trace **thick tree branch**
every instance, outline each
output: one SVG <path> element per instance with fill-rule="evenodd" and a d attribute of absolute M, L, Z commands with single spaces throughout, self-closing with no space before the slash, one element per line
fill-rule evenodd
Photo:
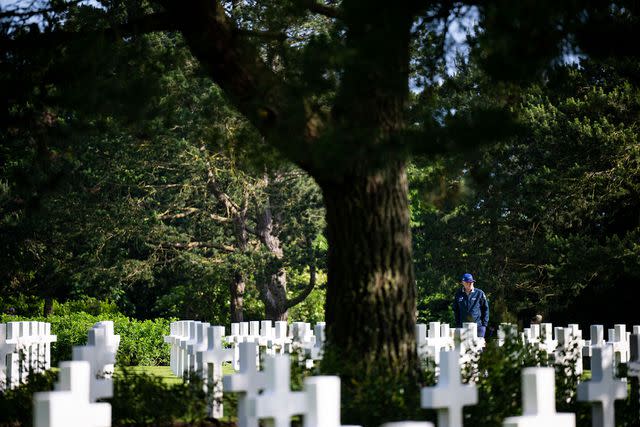
<path fill-rule="evenodd" d="M 134 35 L 162 31 L 173 31 L 178 29 L 177 25 L 170 15 L 170 14 L 162 12 L 143 16 L 125 23 L 106 28 L 86 31 L 72 31 L 60 30 L 39 32 L 33 29 L 29 32 L 16 37 L 4 36 L 0 38 L 0 49 L 7 51 L 28 48 L 43 48 L 61 45 L 83 39 L 96 39 L 105 38 L 115 40 Z"/>
<path fill-rule="evenodd" d="M 76 5 L 86 0 L 74 0 L 66 3 L 62 6 L 57 6 L 46 8 L 39 9 L 35 10 L 27 10 L 24 8 L 7 9 L 4 11 L 0 12 L 0 19 L 12 18 L 25 19 L 40 15 L 51 13 L 60 13 L 66 11 L 71 6 Z"/>
<path fill-rule="evenodd" d="M 320 127 L 316 124 L 309 129 L 310 117 L 304 103 L 302 96 L 291 87 L 264 62 L 259 48 L 254 45 L 251 37 L 242 36 L 236 26 L 227 16 L 224 8 L 218 0 L 193 0 L 186 8 L 183 2 L 172 0 L 164 0 L 163 4 L 177 24 L 192 52 L 215 83 L 220 86 L 234 105 L 254 126 L 266 140 L 270 144 L 280 150 L 286 157 L 308 170 L 313 166 L 309 146 L 318 136 L 315 131 Z"/>
<path fill-rule="evenodd" d="M 287 300 L 286 305 L 287 309 L 291 308 L 295 306 L 305 300 L 311 292 L 312 292 L 316 285 L 316 267 L 314 261 L 310 266 L 310 277 L 309 282 L 303 291 L 298 295 L 294 298 Z"/>
<path fill-rule="evenodd" d="M 289 37 L 287 35 L 279 31 L 254 31 L 243 29 L 235 30 L 236 34 L 243 36 L 259 38 L 263 39 L 283 41 Z"/>
<path fill-rule="evenodd" d="M 189 250 L 199 248 L 212 249 L 216 249 L 232 253 L 236 251 L 235 247 L 230 245 L 220 244 L 215 243 L 211 242 L 199 242 L 195 242 L 181 243 L 175 243 L 164 245 L 163 246 L 175 249 Z"/>
<path fill-rule="evenodd" d="M 310 12 L 322 15 L 327 17 L 334 18 L 340 18 L 341 16 L 340 9 L 326 5 L 318 2 L 314 0 L 303 0 L 305 6 Z"/>
<path fill-rule="evenodd" d="M 200 211 L 200 208 L 191 207 L 185 208 L 182 212 L 176 213 L 172 213 L 168 210 L 158 215 L 157 218 L 160 220 L 168 220 L 181 219 Z"/>

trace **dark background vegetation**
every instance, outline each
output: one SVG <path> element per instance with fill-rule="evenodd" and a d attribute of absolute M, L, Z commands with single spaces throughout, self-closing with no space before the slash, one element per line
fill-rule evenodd
<path fill-rule="evenodd" d="M 132 319 L 190 318 L 225 324 L 241 315 L 246 319 L 268 317 L 327 321 L 328 351 L 339 357 L 323 362 L 325 371 L 349 375 L 342 395 L 362 398 L 359 408 L 346 401 L 345 422 L 355 421 L 357 411 L 386 404 L 386 398 L 367 395 L 365 386 L 383 375 L 392 390 L 405 390 L 408 397 L 395 396 L 388 408 L 410 417 L 415 388 L 414 281 L 419 320 L 450 320 L 449 302 L 461 273 L 472 272 L 491 301 L 493 325 L 507 320 L 525 324 L 534 313 L 553 323 L 636 323 L 633 293 L 640 274 L 640 197 L 638 2 L 474 1 L 302 1 L 193 1 L 190 8 L 175 0 L 92 1 L 3 3 L 0 18 L 0 310 L 8 314 L 55 316 L 56 303 L 94 298 Z M 464 43 L 450 29 L 469 32 Z"/>

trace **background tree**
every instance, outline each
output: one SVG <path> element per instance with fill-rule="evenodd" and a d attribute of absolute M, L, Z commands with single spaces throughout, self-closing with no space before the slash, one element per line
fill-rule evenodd
<path fill-rule="evenodd" d="M 258 166 L 247 160 L 256 154 L 232 148 L 238 139 L 257 138 L 242 120 L 227 107 L 214 85 L 199 76 L 185 47 L 170 37 L 150 35 L 131 44 L 111 47 L 110 62 L 87 82 L 58 80 L 72 66 L 73 56 L 52 57 L 44 55 L 39 63 L 33 57 L 29 75 L 19 69 L 5 69 L 3 76 L 7 93 L 14 95 L 7 108 L 3 147 L 7 160 L 2 169 L 5 186 L 3 196 L 3 289 L 6 295 L 18 293 L 44 296 L 49 310 L 52 298 L 64 299 L 86 295 L 112 299 L 128 314 L 143 318 L 167 314 L 227 323 L 228 293 L 234 289 L 233 272 L 243 272 L 250 284 L 267 290 L 272 274 L 244 273 L 274 267 L 264 241 L 276 241 L 278 277 L 285 278 L 287 271 L 293 273 L 293 296 L 282 286 L 279 317 L 310 293 L 314 286 L 305 286 L 297 292 L 306 267 L 312 266 L 307 283 L 315 284 L 315 266 L 324 253 L 305 243 L 303 252 L 298 248 L 302 243 L 315 241 L 323 225 L 318 189 L 305 174 L 272 157 L 268 162 L 275 172 L 265 175 L 263 162 Z M 142 91 L 138 81 L 123 83 L 122 76 L 132 72 L 129 60 L 144 51 L 150 82 Z M 253 232 L 255 238 L 240 245 L 232 229 L 240 223 L 228 220 L 230 209 L 235 206 L 230 195 L 243 200 L 242 233 Z M 115 93 L 106 106 L 90 91 L 107 89 Z M 35 98 L 30 91 L 14 91 L 18 82 L 22 87 L 47 88 Z M 263 304 L 277 300 L 268 292 L 252 293 L 256 299 L 265 298 Z M 261 308 L 252 302 L 249 317 L 262 317 Z M 233 307 L 238 295 L 232 296 L 232 314 L 242 315 L 243 306 Z M 128 103 L 129 91 L 137 90 L 140 97 Z M 257 178 L 239 170 L 240 163 Z M 271 184 L 264 185 L 265 177 L 273 178 Z M 78 92 L 89 96 L 81 101 Z M 282 261 L 282 252 L 291 253 Z M 210 122 L 213 113 L 219 119 Z"/>
<path fill-rule="evenodd" d="M 266 143 L 310 174 L 320 186 L 324 198 L 329 249 L 326 313 L 328 345 L 324 368 L 341 374 L 348 398 L 346 420 L 380 424 L 387 416 L 400 417 L 416 409 L 415 293 L 406 169 L 408 152 L 433 154 L 461 147 L 460 141 L 488 142 L 509 130 L 508 96 L 500 100 L 498 107 L 473 109 L 462 115 L 444 112 L 435 101 L 418 120 L 409 120 L 409 79 L 413 71 L 429 92 L 438 85 L 437 73 L 447 55 L 442 51 L 450 26 L 450 17 L 464 23 L 464 15 L 478 18 L 479 35 L 472 52 L 492 77 L 519 82 L 536 75 L 563 54 L 563 49 L 575 42 L 588 53 L 601 54 L 603 45 L 615 44 L 614 54 L 637 54 L 637 48 L 627 41 L 637 39 L 637 6 L 630 2 L 599 4 L 511 2 L 453 3 L 448 1 L 392 3 L 381 1 L 344 0 L 338 4 L 301 1 L 272 2 L 192 1 L 187 8 L 182 1 L 166 0 L 158 2 L 103 2 L 100 7 L 75 3 L 45 5 L 43 31 L 36 31 L 34 26 L 8 30 L 2 46 L 15 51 L 35 45 L 39 47 L 82 39 L 95 49 L 107 38 L 126 43 L 143 31 L 179 31 L 206 74 L 217 84 L 236 111 L 245 117 Z M 386 394 L 366 394 L 372 380 L 384 377 L 383 390 L 398 390 L 403 397 L 391 400 Z M 35 13 L 30 10 L 5 14 L 6 21 L 25 20 Z M 374 418 L 369 408 L 387 406 L 390 415 Z M 80 21 L 75 16 L 93 18 Z"/>
<path fill-rule="evenodd" d="M 541 313 L 548 321 L 592 323 L 595 316 L 605 324 L 631 323 L 631 284 L 637 281 L 638 261 L 637 242 L 640 222 L 637 212 L 639 181 L 638 120 L 640 111 L 637 94 L 638 70 L 636 61 L 601 62 L 581 61 L 580 66 L 561 66 L 549 73 L 545 83 L 532 86 L 520 96 L 519 111 L 525 131 L 522 135 L 479 150 L 474 158 L 448 158 L 414 170 L 412 200 L 418 281 L 426 316 L 448 315 L 450 298 L 457 281 L 452 272 L 473 270 L 492 297 L 495 322 L 518 320 L 526 325 L 534 314 Z M 470 101 L 460 96 L 462 88 L 479 88 L 483 79 L 476 68 L 468 67 L 450 84 L 456 88 L 442 86 L 443 94 L 453 93 L 450 108 L 462 111 Z M 481 90 L 468 90 L 468 96 L 484 103 L 491 95 Z"/>

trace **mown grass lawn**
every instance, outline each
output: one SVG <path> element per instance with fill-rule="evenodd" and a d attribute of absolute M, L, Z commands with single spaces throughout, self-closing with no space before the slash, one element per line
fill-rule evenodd
<path fill-rule="evenodd" d="M 117 375 L 125 369 L 130 373 L 137 374 L 144 374 L 156 377 L 161 377 L 164 383 L 168 385 L 182 382 L 181 378 L 174 375 L 169 366 L 138 366 L 120 367 L 116 366 L 115 371 L 115 375 Z M 223 367 L 223 375 L 233 374 L 234 370 L 230 364 L 225 364 Z"/>

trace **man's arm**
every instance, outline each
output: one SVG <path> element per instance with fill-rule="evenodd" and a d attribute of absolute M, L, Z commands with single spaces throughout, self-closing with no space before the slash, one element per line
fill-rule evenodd
<path fill-rule="evenodd" d="M 486 296 L 483 291 L 483 297 L 481 303 L 481 317 L 482 325 L 484 326 L 488 326 L 489 318 L 489 305 L 488 300 Z"/>
<path fill-rule="evenodd" d="M 456 292 L 453 299 L 452 308 L 454 313 L 454 317 L 455 327 L 457 327 L 461 324 L 460 319 L 460 315 L 459 308 L 457 302 L 457 292 Z"/>

